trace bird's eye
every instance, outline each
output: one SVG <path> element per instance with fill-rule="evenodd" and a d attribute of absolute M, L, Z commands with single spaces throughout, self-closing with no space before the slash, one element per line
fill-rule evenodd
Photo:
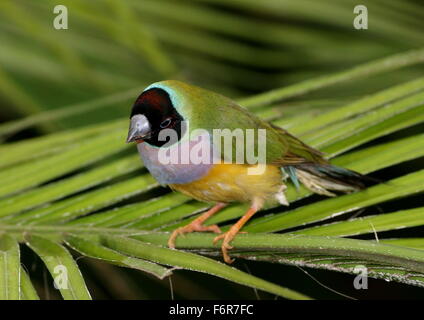
<path fill-rule="evenodd" d="M 168 127 L 171 123 L 172 122 L 171 118 L 168 118 L 164 120 L 160 125 L 160 126 L 162 129 Z"/>

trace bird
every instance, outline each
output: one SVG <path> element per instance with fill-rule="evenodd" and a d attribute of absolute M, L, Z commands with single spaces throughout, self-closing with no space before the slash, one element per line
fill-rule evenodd
<path fill-rule="evenodd" d="M 366 176 L 354 171 L 333 165 L 326 159 L 323 153 L 309 146 L 285 130 L 267 121 L 261 119 L 229 98 L 217 93 L 178 80 L 164 80 L 149 85 L 136 99 L 131 110 L 127 143 L 135 142 L 144 165 L 159 183 L 199 201 L 210 203 L 211 208 L 186 225 L 175 229 L 169 237 L 168 246 L 173 249 L 178 236 L 194 232 L 213 232 L 218 235 L 213 239 L 215 244 L 222 240 L 221 249 L 224 261 L 229 264 L 234 261 L 229 254 L 229 250 L 233 249 L 231 242 L 255 213 L 269 205 L 289 205 L 285 193 L 289 180 L 297 189 L 302 184 L 313 193 L 332 197 L 342 193 L 351 193 L 365 188 Z M 231 203 L 247 203 L 249 208 L 240 219 L 224 233 L 218 225 L 207 225 L 205 221 Z M 230 133 L 230 144 L 222 147 L 222 141 L 225 137 L 222 132 Z M 245 143 L 236 144 L 238 135 L 233 132 L 245 133 Z M 256 164 L 252 159 L 255 151 L 258 155 Z M 262 156 L 258 156 L 264 145 Z M 250 129 L 250 139 L 246 138 Z M 262 141 L 258 138 L 262 132 Z"/>

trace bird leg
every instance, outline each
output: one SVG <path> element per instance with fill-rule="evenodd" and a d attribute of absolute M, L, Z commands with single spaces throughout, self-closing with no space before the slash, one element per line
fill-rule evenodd
<path fill-rule="evenodd" d="M 216 233 L 221 233 L 220 228 L 216 225 L 204 226 L 203 223 L 214 214 L 219 211 L 227 205 L 226 203 L 218 203 L 206 212 L 197 218 L 187 225 L 174 230 L 170 237 L 168 241 L 168 246 L 171 248 L 175 248 L 175 241 L 178 236 L 188 233 L 195 232 L 203 232 L 210 231 Z"/>
<path fill-rule="evenodd" d="M 222 242 L 221 248 L 223 256 L 225 262 L 230 264 L 230 263 L 234 262 L 234 259 L 231 259 L 227 251 L 233 248 L 230 243 L 235 237 L 239 231 L 244 225 L 259 209 L 259 207 L 253 204 L 246 213 L 226 232 L 214 238 L 214 244 L 218 242 L 219 240 L 223 239 L 223 244 Z"/>

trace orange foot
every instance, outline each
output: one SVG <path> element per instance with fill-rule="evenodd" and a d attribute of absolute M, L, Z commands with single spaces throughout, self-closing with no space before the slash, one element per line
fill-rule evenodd
<path fill-rule="evenodd" d="M 213 243 L 215 244 L 219 241 L 223 239 L 223 242 L 221 246 L 221 250 L 223 255 L 224 261 L 229 264 L 233 263 L 235 260 L 229 257 L 228 250 L 234 249 L 232 248 L 234 247 L 230 245 L 230 243 L 235 237 L 238 233 L 248 233 L 246 232 L 238 232 L 238 231 L 232 228 L 230 230 L 214 238 Z"/>
<path fill-rule="evenodd" d="M 188 233 L 195 232 L 208 232 L 208 231 L 216 233 L 221 233 L 221 232 L 220 228 L 216 225 L 205 226 L 198 222 L 198 221 L 194 220 L 194 221 L 187 225 L 174 230 L 170 237 L 168 241 L 168 246 L 171 248 L 175 248 L 175 241 L 178 236 L 181 235 Z"/>
<path fill-rule="evenodd" d="M 220 228 L 216 225 L 204 226 L 203 224 L 207 219 L 227 205 L 224 203 L 218 203 L 216 205 L 186 226 L 181 227 L 173 231 L 168 241 L 168 246 L 171 248 L 175 248 L 175 241 L 178 236 L 188 233 L 195 232 L 204 232 L 209 231 L 217 233 L 221 233 Z"/>
<path fill-rule="evenodd" d="M 214 244 L 222 239 L 223 241 L 221 246 L 221 250 L 223 255 L 224 261 L 229 264 L 235 261 L 231 259 L 227 251 L 233 248 L 230 243 L 235 237 L 239 233 L 246 233 L 244 232 L 238 232 L 250 218 L 258 211 L 259 205 L 256 204 L 249 208 L 249 209 L 228 231 L 214 238 Z"/>

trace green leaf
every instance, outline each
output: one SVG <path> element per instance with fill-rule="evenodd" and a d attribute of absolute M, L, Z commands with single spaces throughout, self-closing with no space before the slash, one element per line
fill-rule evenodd
<path fill-rule="evenodd" d="M 386 143 L 380 144 L 340 156 L 331 161 L 333 164 L 346 167 L 351 168 L 360 172 L 367 173 L 404 162 L 419 158 L 424 156 L 424 134 L 420 134 L 402 139 L 396 140 Z M 396 149 L 396 153 L 392 151 Z"/>
<path fill-rule="evenodd" d="M 380 91 L 370 96 L 367 96 L 345 106 L 340 107 L 325 113 L 314 118 L 314 121 L 303 122 L 298 125 L 292 130 L 293 134 L 299 134 L 303 137 L 311 135 L 319 128 L 350 118 L 369 111 L 388 103 L 424 89 L 424 78 L 419 78 Z"/>
<path fill-rule="evenodd" d="M 176 227 L 172 223 L 177 220 L 203 211 L 210 206 L 207 204 L 195 201 L 190 201 L 170 210 L 165 211 L 159 214 L 145 217 L 142 217 L 131 223 L 128 223 L 126 226 L 134 228 L 138 228 L 146 230 L 150 230 L 158 228 L 163 228 L 170 224 L 172 224 L 172 229 Z"/>
<path fill-rule="evenodd" d="M 413 194 L 419 193 L 424 191 L 424 186 L 422 183 L 424 176 L 424 170 L 422 170 L 393 180 L 388 183 L 380 184 L 362 191 L 347 195 L 321 201 L 319 206 L 312 204 L 278 214 L 256 219 L 249 225 L 245 229 L 250 232 L 269 232 L 282 230 L 338 216 L 371 205 Z"/>
<path fill-rule="evenodd" d="M 16 166 L 6 171 L 0 172 L 0 178 L 3 183 L 0 187 L 0 197 L 12 194 L 37 185 L 59 176 L 73 171 L 84 166 L 92 163 L 107 156 L 114 154 L 126 148 L 122 131 L 113 131 L 110 133 L 105 134 L 82 143 L 77 147 L 45 159 L 40 159 L 30 163 Z"/>
<path fill-rule="evenodd" d="M 35 207 L 55 200 L 63 198 L 71 194 L 93 187 L 117 177 L 136 170 L 140 168 L 140 161 L 138 156 L 130 156 L 98 167 L 92 170 L 85 172 L 64 180 L 42 186 L 36 189 L 32 189 L 26 192 L 0 200 L 0 216 L 4 216 L 21 212 Z"/>
<path fill-rule="evenodd" d="M 273 293 L 280 296 L 292 299 L 308 299 L 308 297 L 286 288 L 281 287 L 245 273 L 239 270 L 226 265 L 204 257 L 185 252 L 159 247 L 132 239 L 120 237 L 103 236 L 102 241 L 105 245 L 115 250 L 144 259 L 150 260 L 154 262 L 186 269 L 215 275 L 225 279 Z"/>
<path fill-rule="evenodd" d="M 375 109 L 368 113 L 359 115 L 351 120 L 344 121 L 342 126 L 340 123 L 335 125 L 322 128 L 319 133 L 315 132 L 315 133 L 306 138 L 309 143 L 315 146 L 320 147 L 330 145 L 347 137 L 353 136 L 352 133 L 356 133 L 355 137 L 355 141 L 358 141 L 357 134 L 363 130 L 374 126 L 382 122 L 387 119 L 389 119 L 403 113 L 407 113 L 411 109 L 422 106 L 424 103 L 424 93 L 422 92 L 417 93 L 380 108 Z M 378 130 L 379 134 L 382 130 Z"/>
<path fill-rule="evenodd" d="M 424 251 L 399 246 L 384 244 L 373 241 L 340 238 L 336 237 L 322 236 L 313 236 L 286 234 L 253 234 L 241 234 L 234 239 L 233 244 L 236 250 L 245 251 L 250 251 L 255 250 L 268 252 L 299 253 L 328 254 L 345 257 L 358 258 L 370 261 L 388 263 L 400 266 L 404 266 L 415 272 L 424 273 Z M 217 247 L 212 243 L 213 235 L 201 234 L 191 234 L 184 237 L 178 237 L 176 244 L 178 248 L 185 248 L 196 249 Z M 160 233 L 148 233 L 135 236 L 136 239 L 159 245 L 165 245 L 169 236 L 168 234 Z"/>
<path fill-rule="evenodd" d="M 123 92 L 96 99 L 86 102 L 84 102 L 63 107 L 57 110 L 43 112 L 21 119 L 13 121 L 0 125 L 0 136 L 8 136 L 25 129 L 41 124 L 53 122 L 58 119 L 62 119 L 92 111 L 97 109 L 104 108 L 119 102 L 129 101 L 134 96 L 138 94 L 141 90 L 139 87 L 135 89 L 127 90 Z"/>
<path fill-rule="evenodd" d="M 109 210 L 98 214 L 85 217 L 72 221 L 67 225 L 74 225 L 72 224 L 95 226 L 99 227 L 102 226 L 129 227 L 134 225 L 139 221 L 145 221 L 145 219 L 157 217 L 164 211 L 167 211 L 187 202 L 189 198 L 179 193 L 171 193 L 160 197 L 151 199 L 150 200 L 127 206 L 116 209 Z"/>
<path fill-rule="evenodd" d="M 413 108 L 405 112 L 389 118 L 373 126 L 368 127 L 367 129 L 361 131 L 355 135 L 350 136 L 344 139 L 321 149 L 326 153 L 334 155 L 353 148 L 364 143 L 391 133 L 423 122 L 424 120 L 424 105 L 420 105 L 419 107 Z"/>
<path fill-rule="evenodd" d="M 124 255 L 118 252 L 105 247 L 99 244 L 95 241 L 90 241 L 83 238 L 71 235 L 68 235 L 65 240 L 68 245 L 82 254 L 86 256 L 105 261 L 122 266 L 140 270 L 154 275 L 160 279 L 162 279 L 172 274 L 171 270 L 154 263 Z"/>
<path fill-rule="evenodd" d="M 28 275 L 26 271 L 21 267 L 20 273 L 21 275 L 21 299 L 24 300 L 39 300 L 39 297 L 36 291 L 31 282 L 31 280 Z"/>
<path fill-rule="evenodd" d="M 296 253 L 304 256 L 309 254 L 326 255 L 354 259 L 360 259 L 360 261 L 368 263 L 386 264 L 405 268 L 409 271 L 421 274 L 424 281 L 424 251 L 405 247 L 380 243 L 373 241 L 340 238 L 327 236 L 313 236 L 285 234 L 241 234 L 235 238 L 232 243 L 235 248 L 233 252 L 254 252 L 253 255 L 260 257 L 263 253 L 266 255 L 272 252 L 272 254 L 287 253 Z M 191 234 L 184 237 L 178 237 L 176 244 L 178 248 L 201 249 L 217 247 L 212 243 L 213 235 L 201 234 Z M 137 239 L 159 245 L 165 245 L 169 236 L 168 234 L 154 233 L 146 234 L 134 236 Z M 391 274 L 384 275 L 389 279 Z"/>
<path fill-rule="evenodd" d="M 0 159 L 0 168 L 10 167 L 10 166 L 33 160 L 37 158 L 61 152 L 75 147 L 75 144 L 78 144 L 85 139 L 117 128 L 117 127 L 122 126 L 122 122 L 113 121 L 112 123 L 103 124 L 91 126 L 80 129 L 76 129 L 69 131 L 65 131 L 49 135 L 23 140 L 17 142 L 0 145 L 0 151 L 2 155 Z"/>
<path fill-rule="evenodd" d="M 400 68 L 411 65 L 424 62 L 424 49 L 419 49 L 385 58 L 358 66 L 355 67 L 349 70 L 318 78 L 309 80 L 290 86 L 268 92 L 244 99 L 240 101 L 241 105 L 248 107 L 252 107 L 269 104 L 285 99 L 297 96 L 315 90 L 338 83 L 351 80 L 370 75 L 394 70 Z"/>
<path fill-rule="evenodd" d="M 21 277 L 20 254 L 19 245 L 13 238 L 6 234 L 1 234 L 0 237 L 0 300 L 20 300 Z"/>
<path fill-rule="evenodd" d="M 22 224 L 25 223 L 35 224 L 48 223 L 58 223 L 68 221 L 86 214 L 95 210 L 100 209 L 151 189 L 158 185 L 151 175 L 145 175 L 143 176 L 134 178 L 95 190 L 83 195 L 59 201 L 46 208 L 42 208 L 30 211 L 26 213 L 12 217 L 9 221 Z"/>
<path fill-rule="evenodd" d="M 27 241 L 27 245 L 36 253 L 38 254 L 45 264 L 53 278 L 56 282 L 62 295 L 65 300 L 86 300 L 91 299 L 91 297 L 80 271 L 76 263 L 69 252 L 63 246 L 59 244 L 39 236 L 32 235 Z"/>
<path fill-rule="evenodd" d="M 386 239 L 380 240 L 385 243 L 390 244 L 408 247 L 420 249 L 424 249 L 424 238 L 403 238 L 399 239 Z"/>
<path fill-rule="evenodd" d="M 388 282 L 393 281 L 415 286 L 424 287 L 424 274 L 419 272 L 415 272 L 403 267 L 395 266 L 391 263 L 387 264 L 380 262 L 366 261 L 368 260 L 346 257 L 339 257 L 332 255 L 310 254 L 304 253 L 300 254 L 296 253 L 290 253 L 260 252 L 255 251 L 253 252 L 242 252 L 233 256 L 243 258 L 250 260 L 293 265 L 300 267 L 324 269 L 338 272 L 342 272 L 356 275 L 357 274 L 366 272 L 367 277 L 382 279 Z"/>
<path fill-rule="evenodd" d="M 376 233 L 382 231 L 395 230 L 404 228 L 424 225 L 424 208 L 418 208 L 407 210 L 403 210 L 395 212 L 362 218 L 350 219 L 350 220 L 301 230 L 293 233 L 311 235 L 346 236 L 356 235 L 370 233 Z"/>

